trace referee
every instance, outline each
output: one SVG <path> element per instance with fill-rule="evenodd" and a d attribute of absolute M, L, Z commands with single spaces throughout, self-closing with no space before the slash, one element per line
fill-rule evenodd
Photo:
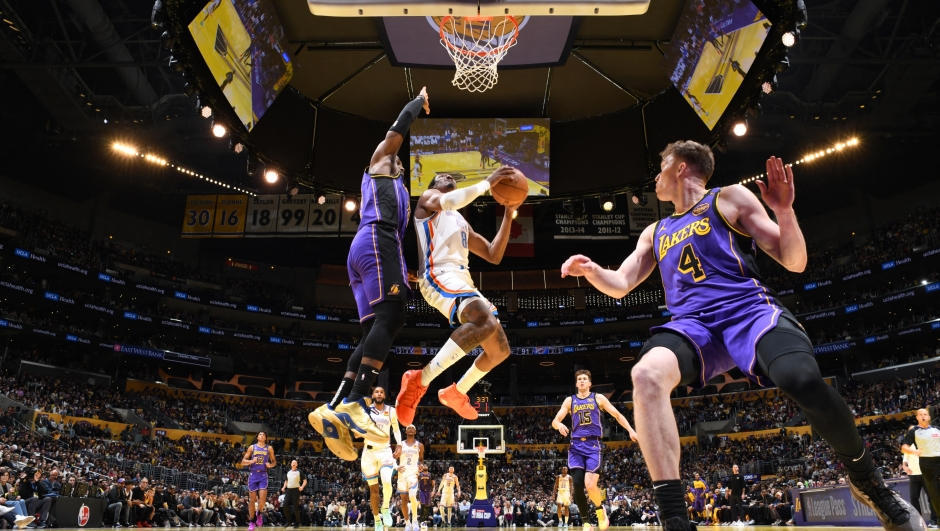
<path fill-rule="evenodd" d="M 918 424 L 909 430 L 902 441 L 901 453 L 918 456 L 923 482 L 926 489 L 934 511 L 940 514 L 940 429 L 930 425 L 931 418 L 927 409 L 918 409 L 916 416 Z M 916 448 L 911 447 L 916 443 Z"/>
<path fill-rule="evenodd" d="M 307 487 L 307 481 L 305 477 L 301 483 L 301 475 L 298 469 L 298 461 L 294 459 L 291 463 L 291 469 L 287 474 L 287 481 L 282 487 L 282 492 L 286 492 L 283 507 L 284 515 L 287 523 L 286 526 L 297 528 L 300 524 L 300 492 Z M 292 523 L 292 514 L 293 516 L 293 525 Z"/>
<path fill-rule="evenodd" d="M 733 472 L 728 481 L 729 499 L 729 503 L 731 510 L 731 517 L 734 525 L 743 525 L 744 511 L 742 505 L 742 496 L 745 486 L 745 482 L 743 477 L 739 472 L 739 467 L 735 464 L 733 467 Z"/>

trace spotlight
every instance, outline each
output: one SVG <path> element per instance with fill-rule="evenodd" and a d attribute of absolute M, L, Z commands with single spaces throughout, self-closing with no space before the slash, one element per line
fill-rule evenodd
<path fill-rule="evenodd" d="M 201 116 L 204 118 L 210 118 L 213 114 L 212 108 L 207 105 L 206 105 L 202 107 L 201 112 Z"/>
<path fill-rule="evenodd" d="M 605 212 L 609 212 L 613 211 L 616 207 L 616 203 L 614 197 L 610 195 L 604 195 L 599 198 L 599 202 L 601 207 Z"/>
<path fill-rule="evenodd" d="M 286 184 L 286 188 L 285 189 L 290 199 L 291 199 L 299 193 L 299 185 L 295 184 L 288 180 Z"/>
<path fill-rule="evenodd" d="M 230 142 L 230 149 L 233 153 L 238 154 L 242 153 L 244 150 L 244 146 L 241 142 L 236 142 L 234 138 Z"/>
<path fill-rule="evenodd" d="M 774 92 L 777 88 L 777 80 L 774 74 L 771 78 L 763 82 L 761 86 L 763 94 L 770 94 Z"/>
<path fill-rule="evenodd" d="M 211 128 L 212 132 L 215 137 L 220 138 L 224 137 L 227 133 L 227 129 L 222 123 L 216 122 L 213 119 L 213 123 Z"/>
<path fill-rule="evenodd" d="M 352 196 L 348 196 L 344 202 L 344 207 L 347 211 L 352 212 L 356 210 L 357 206 L 357 202 L 356 198 Z"/>
<path fill-rule="evenodd" d="M 563 208 L 570 213 L 576 217 L 581 217 L 584 215 L 585 209 L 583 200 L 577 199 L 572 200 L 567 200 L 563 202 Z"/>
<path fill-rule="evenodd" d="M 322 194 L 317 197 L 317 204 L 322 205 L 326 203 L 326 199 L 325 195 L 322 195 Z"/>
<path fill-rule="evenodd" d="M 795 45 L 798 39 L 799 34 L 798 30 L 794 29 L 793 31 L 789 31 L 783 34 L 781 38 L 783 45 L 789 48 Z"/>
<path fill-rule="evenodd" d="M 648 202 L 646 195 L 640 190 L 638 190 L 631 193 L 631 200 L 633 204 L 640 206 L 645 206 Z"/>
<path fill-rule="evenodd" d="M 119 143 L 114 143 L 112 147 L 116 151 L 117 151 L 126 155 L 137 156 L 137 151 L 135 147 Z"/>
<path fill-rule="evenodd" d="M 267 169 L 264 174 L 264 178 L 267 183 L 273 184 L 277 182 L 279 177 L 278 172 L 274 169 Z"/>
<path fill-rule="evenodd" d="M 745 120 L 742 120 L 734 124 L 733 129 L 733 133 L 737 136 L 744 136 L 747 132 L 747 124 Z"/>

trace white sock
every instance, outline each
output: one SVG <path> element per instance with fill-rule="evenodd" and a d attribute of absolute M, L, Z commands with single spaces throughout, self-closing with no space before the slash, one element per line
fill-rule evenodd
<path fill-rule="evenodd" d="M 457 361 L 467 354 L 451 339 L 448 340 L 438 353 L 423 369 L 421 375 L 421 386 L 425 387 L 429 385 L 433 379 L 440 375 L 444 370 L 451 366 Z"/>
<path fill-rule="evenodd" d="M 482 371 L 478 369 L 475 363 L 474 363 L 457 383 L 457 390 L 466 395 L 470 389 L 481 379 L 486 375 L 488 371 Z"/>

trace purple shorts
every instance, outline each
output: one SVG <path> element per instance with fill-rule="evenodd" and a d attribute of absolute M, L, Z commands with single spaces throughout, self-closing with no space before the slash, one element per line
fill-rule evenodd
<path fill-rule="evenodd" d="M 418 494 L 420 505 L 429 505 L 431 500 L 431 493 L 429 492 L 419 490 Z"/>
<path fill-rule="evenodd" d="M 577 438 L 572 440 L 569 448 L 568 465 L 568 469 L 582 469 L 586 472 L 594 473 L 598 473 L 601 466 L 602 448 L 602 444 L 599 438 Z"/>
<path fill-rule="evenodd" d="M 248 488 L 249 492 L 256 492 L 260 490 L 266 490 L 268 486 L 268 478 L 267 473 L 260 473 L 252 472 L 249 477 L 248 484 Z"/>
<path fill-rule="evenodd" d="M 410 291 L 402 246 L 397 234 L 393 228 L 378 224 L 361 227 L 356 234 L 351 245 L 347 261 L 347 267 L 350 283 L 357 306 L 360 322 L 374 317 L 373 306 L 387 300 L 408 300 Z"/>

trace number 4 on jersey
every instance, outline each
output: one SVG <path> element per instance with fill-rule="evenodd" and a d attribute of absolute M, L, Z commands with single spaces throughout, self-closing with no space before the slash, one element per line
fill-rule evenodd
<path fill-rule="evenodd" d="M 698 282 L 707 277 L 699 259 L 695 253 L 691 243 L 687 243 L 682 249 L 677 269 L 682 273 L 692 275 L 694 281 Z"/>

